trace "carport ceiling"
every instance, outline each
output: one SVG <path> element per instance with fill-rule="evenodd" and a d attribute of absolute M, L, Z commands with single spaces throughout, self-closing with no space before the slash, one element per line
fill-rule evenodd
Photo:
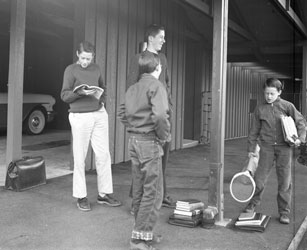
<path fill-rule="evenodd" d="M 289 3 L 291 9 L 306 27 L 307 4 L 307 0 L 229 0 L 229 12 L 228 53 L 228 62 L 251 62 L 259 66 L 269 74 L 282 78 L 290 77 L 291 78 L 302 78 L 302 43 L 306 41 L 306 34 L 300 31 L 290 19 L 285 10 L 281 6 L 282 3 Z M 46 37 L 51 36 L 61 39 L 65 38 L 68 34 L 72 34 L 74 23 L 74 0 L 27 0 L 27 34 L 35 38 L 35 34 L 42 34 Z M 212 0 L 173 0 L 185 8 L 193 26 L 197 31 L 206 46 L 212 46 L 212 34 L 213 30 L 212 13 Z M 9 12 L 10 0 L 0 0 L 0 38 L 9 34 Z M 258 70 L 254 66 L 253 70 Z"/>
<path fill-rule="evenodd" d="M 267 74 L 281 78 L 302 78 L 302 44 L 306 39 L 306 35 L 292 22 L 282 4 L 286 4 L 287 0 L 229 0 L 228 58 L 228 62 L 252 62 L 255 64 L 250 64 L 253 70 L 257 71 L 257 67 L 261 66 L 261 70 Z M 207 44 L 212 41 L 212 10 L 211 12 L 212 1 L 192 0 L 183 0 L 188 15 L 193 25 L 202 36 Z M 307 0 L 289 0 L 290 8 L 300 21 L 306 26 L 307 4 Z"/>

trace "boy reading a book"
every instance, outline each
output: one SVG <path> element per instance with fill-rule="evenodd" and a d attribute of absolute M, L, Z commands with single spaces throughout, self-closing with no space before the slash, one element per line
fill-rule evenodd
<path fill-rule="evenodd" d="M 96 91 L 87 92 L 84 88 L 76 89 L 79 85 L 84 84 L 98 87 L 105 88 L 99 66 L 93 62 L 94 54 L 94 46 L 88 42 L 82 42 L 79 46 L 77 53 L 78 61 L 68 66 L 65 70 L 63 80 L 63 85 L 61 93 L 61 97 L 64 102 L 68 103 L 70 107 L 69 112 L 69 120 L 72 132 L 73 156 L 74 161 L 73 184 L 73 197 L 77 198 L 77 207 L 82 211 L 87 211 L 91 210 L 90 204 L 87 198 L 87 194 L 85 174 L 85 160 L 90 142 L 95 154 L 95 160 L 97 176 L 98 190 L 97 202 L 100 204 L 106 204 L 110 206 L 118 206 L 122 204 L 112 196 L 113 190 L 111 167 L 111 159 L 109 149 L 108 118 L 107 112 L 104 106 L 105 99 L 103 93 L 101 97 L 96 96 Z"/>
<path fill-rule="evenodd" d="M 256 206 L 260 204 L 263 193 L 269 176 L 274 165 L 276 166 L 276 170 L 278 182 L 278 190 L 277 199 L 278 211 L 280 215 L 279 219 L 280 223 L 289 224 L 290 220 L 289 216 L 291 203 L 291 194 L 292 184 L 291 169 L 293 153 L 293 147 L 291 147 L 285 142 L 281 122 L 281 116 L 291 116 L 295 122 L 298 132 L 298 138 L 294 141 L 294 146 L 299 146 L 301 142 L 305 142 L 306 132 L 306 122 L 303 116 L 297 110 L 293 104 L 280 98 L 283 86 L 279 79 L 269 78 L 264 85 L 264 92 L 265 102 L 256 107 L 253 116 L 252 124 L 248 139 L 248 143 L 249 157 L 253 156 L 258 140 L 260 141 L 260 156 L 258 166 L 254 176 L 256 187 L 255 192 L 251 200 L 245 209 L 245 212 L 253 212 Z"/>
<path fill-rule="evenodd" d="M 131 159 L 133 186 L 132 192 L 135 221 L 130 243 L 131 249 L 154 249 L 151 244 L 155 240 L 153 233 L 158 217 L 159 209 L 161 208 L 163 196 L 163 182 L 162 163 L 161 158 L 163 154 L 163 145 L 169 136 L 170 130 L 168 98 L 166 90 L 162 83 L 158 79 L 161 72 L 161 65 L 159 57 L 155 54 L 151 53 L 142 53 L 139 58 L 139 62 L 140 77 L 139 81 L 128 88 L 125 97 L 124 110 L 124 115 L 119 118 L 129 127 L 127 129 L 130 134 L 129 143 L 129 152 Z"/>

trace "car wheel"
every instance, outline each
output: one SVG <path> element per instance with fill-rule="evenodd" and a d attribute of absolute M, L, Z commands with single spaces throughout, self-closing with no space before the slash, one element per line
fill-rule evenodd
<path fill-rule="evenodd" d="M 46 118 L 42 110 L 38 109 L 36 109 L 32 111 L 31 112 L 28 116 L 25 121 L 24 126 L 25 131 L 27 134 L 36 135 L 40 134 L 44 130 L 46 123 Z"/>

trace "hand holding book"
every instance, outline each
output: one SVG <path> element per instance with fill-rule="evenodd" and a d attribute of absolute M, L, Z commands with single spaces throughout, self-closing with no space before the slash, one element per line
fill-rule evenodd
<path fill-rule="evenodd" d="M 85 84 L 81 84 L 74 88 L 73 92 L 78 94 L 81 95 L 91 95 L 98 99 L 100 99 L 100 98 L 104 91 L 103 89 L 97 86 L 92 86 Z"/>

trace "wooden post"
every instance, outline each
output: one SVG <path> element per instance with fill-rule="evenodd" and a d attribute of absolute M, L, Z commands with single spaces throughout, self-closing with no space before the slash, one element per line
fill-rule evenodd
<path fill-rule="evenodd" d="M 10 35 L 10 47 L 9 64 L 8 87 L 8 103 L 7 136 L 6 167 L 13 160 L 21 159 L 22 153 L 21 149 L 22 143 L 22 114 L 23 92 L 24 61 L 25 35 L 26 0 L 11 0 L 11 12 Z"/>
<path fill-rule="evenodd" d="M 225 114 L 226 92 L 226 80 L 227 58 L 227 40 L 228 18 L 228 0 L 215 0 L 213 3 L 213 47 L 212 70 L 212 116 L 211 123 L 215 125 L 211 127 L 211 138 L 210 142 L 211 146 L 210 155 L 210 165 L 209 188 L 209 194 L 208 199 L 209 207 L 217 208 L 218 218 L 217 222 L 223 222 L 224 220 L 223 216 L 224 206 L 223 184 L 224 174 L 224 148 L 225 126 Z"/>
<path fill-rule="evenodd" d="M 307 99 L 306 101 L 307 96 L 307 92 L 306 94 L 307 88 L 307 43 L 304 43 L 303 48 L 303 55 L 302 76 L 302 114 L 303 114 L 305 118 L 307 114 L 307 109 L 306 104 L 307 106 Z"/>

